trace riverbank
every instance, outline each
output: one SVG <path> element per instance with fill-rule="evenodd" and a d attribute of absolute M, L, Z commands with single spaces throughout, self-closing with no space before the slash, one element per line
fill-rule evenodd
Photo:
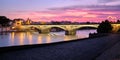
<path fill-rule="evenodd" d="M 119 40 L 120 34 L 109 34 L 111 35 L 100 37 L 87 39 L 70 41 L 64 42 L 55 43 L 51 44 L 35 45 L 25 47 L 20 46 L 22 47 L 17 49 L 16 49 L 17 47 L 15 49 L 15 50 L 9 51 L 9 49 L 5 51 L 6 50 L 0 52 L 4 52 L 0 54 L 0 60 L 92 60 L 96 59 L 96 57 L 100 56 L 103 52 L 107 50 L 113 46 L 117 43 L 119 42 Z M 12 46 L 10 49 L 12 48 L 14 49 Z M 7 52 L 8 51 L 10 52 Z"/>
<path fill-rule="evenodd" d="M 109 49 L 108 49 L 101 54 L 101 55 L 96 58 L 96 60 L 120 60 L 120 42 L 117 43 Z"/>

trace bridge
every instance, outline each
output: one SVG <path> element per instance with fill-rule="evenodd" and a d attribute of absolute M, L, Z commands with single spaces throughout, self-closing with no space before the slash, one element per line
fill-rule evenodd
<path fill-rule="evenodd" d="M 54 28 L 55 27 L 59 28 L 64 30 L 66 35 L 75 35 L 76 34 L 76 30 L 81 29 L 79 28 L 87 27 L 98 28 L 99 24 L 88 24 L 74 25 L 25 25 L 17 24 L 16 26 L 15 24 L 13 28 L 20 31 L 31 31 L 33 29 L 37 30 L 39 33 L 44 33 L 42 34 L 50 33 L 50 29 Z M 120 24 L 112 24 L 113 28 L 114 29 L 111 31 L 116 32 L 119 30 L 120 30 Z"/>

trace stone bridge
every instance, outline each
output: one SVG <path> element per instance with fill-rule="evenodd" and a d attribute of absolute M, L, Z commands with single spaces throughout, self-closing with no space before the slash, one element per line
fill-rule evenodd
<path fill-rule="evenodd" d="M 49 33 L 51 28 L 55 27 L 60 28 L 64 30 L 65 30 L 66 35 L 75 35 L 76 34 L 76 30 L 80 28 L 87 27 L 89 27 L 98 28 L 99 24 L 82 24 L 80 25 L 19 25 L 12 27 L 15 29 L 22 31 L 30 31 L 32 27 L 33 28 L 37 28 L 40 32 L 44 34 L 45 33 Z M 113 31 L 116 32 L 120 29 L 120 24 L 112 24 L 113 28 Z"/>

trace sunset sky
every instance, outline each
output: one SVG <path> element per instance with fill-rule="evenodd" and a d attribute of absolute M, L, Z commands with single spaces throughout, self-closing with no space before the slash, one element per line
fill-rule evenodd
<path fill-rule="evenodd" d="M 84 22 L 88 21 L 93 22 L 99 22 L 103 20 L 108 19 L 113 21 L 117 21 L 115 20 L 120 19 L 120 0 L 0 0 L 0 16 L 5 16 L 11 19 L 20 18 L 26 19 L 29 18 L 34 21 L 67 21 L 80 22 Z"/>

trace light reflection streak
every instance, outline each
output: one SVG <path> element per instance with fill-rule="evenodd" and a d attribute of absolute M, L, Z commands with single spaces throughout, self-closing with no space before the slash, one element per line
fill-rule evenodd
<path fill-rule="evenodd" d="M 51 41 L 51 37 L 49 36 L 47 36 L 46 39 L 47 40 L 46 43 L 50 43 Z"/>
<path fill-rule="evenodd" d="M 40 44 L 42 43 L 42 36 L 39 35 L 38 38 L 37 43 Z"/>
<path fill-rule="evenodd" d="M 32 44 L 32 38 L 33 38 L 30 32 L 27 32 L 27 37 L 29 41 L 29 44 Z"/>
<path fill-rule="evenodd" d="M 10 36 L 11 44 L 14 45 L 14 44 L 15 32 L 11 32 Z"/>
<path fill-rule="evenodd" d="M 20 45 L 23 45 L 24 43 L 25 34 L 24 33 L 20 33 L 19 35 Z"/>

